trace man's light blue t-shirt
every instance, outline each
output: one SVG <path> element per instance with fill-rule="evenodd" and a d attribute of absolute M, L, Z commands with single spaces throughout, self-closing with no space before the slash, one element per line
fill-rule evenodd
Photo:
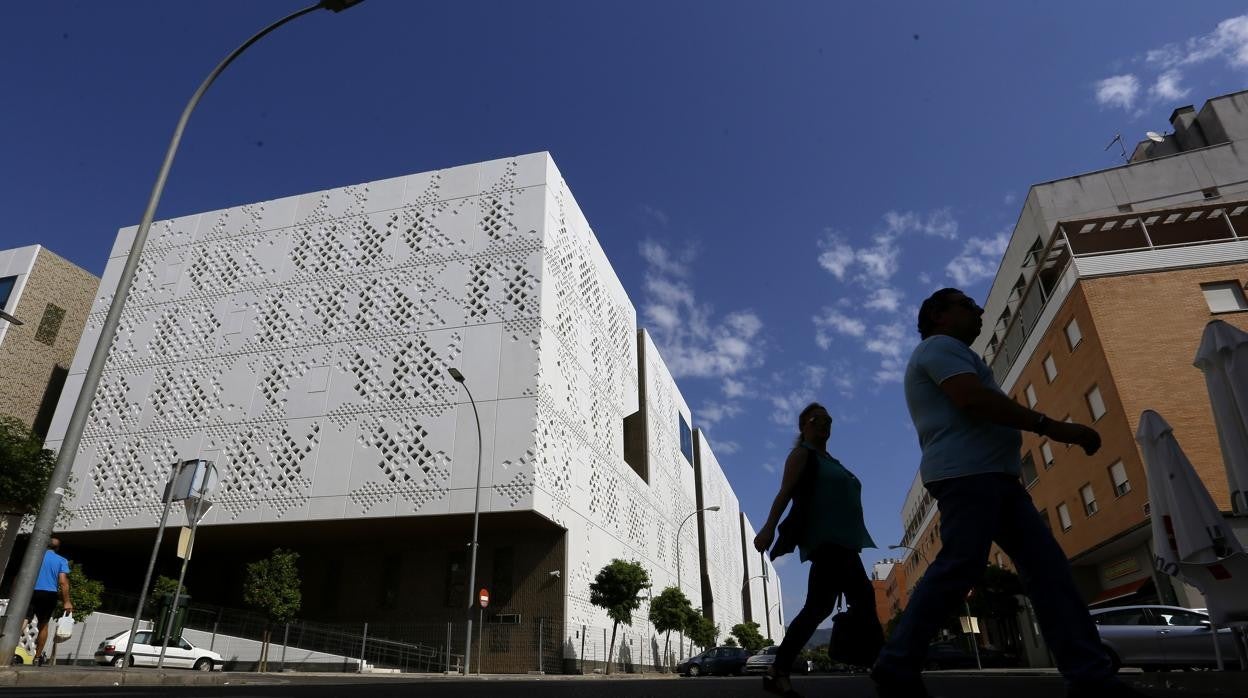
<path fill-rule="evenodd" d="M 1021 435 L 1018 430 L 973 417 L 955 406 L 940 388 L 941 383 L 954 376 L 968 373 L 976 375 L 984 386 L 1003 394 L 987 364 L 963 342 L 947 335 L 934 335 L 920 342 L 913 352 L 906 369 L 904 384 L 906 400 L 922 449 L 920 472 L 923 483 L 976 474 L 1003 473 L 1018 476 L 1021 471 Z"/>
<path fill-rule="evenodd" d="M 68 561 L 63 557 L 51 550 L 46 550 L 34 587 L 35 591 L 58 591 L 59 574 L 63 573 L 68 575 L 70 571 Z"/>

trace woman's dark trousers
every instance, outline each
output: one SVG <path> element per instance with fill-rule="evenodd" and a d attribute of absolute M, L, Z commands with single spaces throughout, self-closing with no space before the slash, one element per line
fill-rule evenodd
<path fill-rule="evenodd" d="M 824 544 L 811 555 L 807 595 L 804 606 L 789 626 L 776 654 L 774 665 L 777 673 L 788 674 L 798 654 L 809 640 L 817 628 L 835 609 L 842 593 L 846 596 L 849 606 L 875 619 L 875 595 L 858 553 L 835 544 Z"/>

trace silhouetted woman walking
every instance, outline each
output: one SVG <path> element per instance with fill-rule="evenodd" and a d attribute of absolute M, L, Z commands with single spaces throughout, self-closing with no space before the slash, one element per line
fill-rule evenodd
<path fill-rule="evenodd" d="M 767 519 L 753 543 L 758 552 L 765 552 L 776 538 L 777 522 L 791 500 L 794 506 L 779 528 L 779 537 L 769 556 L 773 559 L 798 547 L 802 561 L 811 563 L 805 604 L 789 626 L 764 681 L 765 690 L 791 698 L 799 696 L 792 688 L 789 676 L 793 662 L 820 623 L 833 612 L 842 593 L 846 596 L 857 642 L 868 648 L 867 653 L 875 655 L 883 637 L 874 608 L 874 592 L 858 554 L 863 548 L 876 547 L 864 524 L 860 481 L 826 450 L 833 421 L 824 406 L 814 402 L 803 409 L 798 417 L 799 437 L 785 464 L 781 485 Z M 862 663 L 869 666 L 875 656 L 869 656 Z"/>

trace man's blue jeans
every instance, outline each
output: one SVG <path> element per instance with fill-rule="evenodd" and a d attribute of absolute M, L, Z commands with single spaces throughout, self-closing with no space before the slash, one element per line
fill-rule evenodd
<path fill-rule="evenodd" d="M 1012 560 L 1036 611 L 1043 636 L 1065 678 L 1072 684 L 1096 684 L 1111 680 L 1114 672 L 1085 604 L 1075 586 L 1068 560 L 1017 477 L 1004 474 L 981 474 L 936 481 L 926 486 L 939 505 L 942 548 L 919 582 L 899 622 L 881 654 L 876 667 L 898 677 L 918 676 L 929 644 L 946 615 L 961 604 L 974 584 L 982 577 L 993 540 Z"/>

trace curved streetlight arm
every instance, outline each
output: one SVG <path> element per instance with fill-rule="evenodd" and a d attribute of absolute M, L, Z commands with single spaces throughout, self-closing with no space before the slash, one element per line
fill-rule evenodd
<path fill-rule="evenodd" d="M 284 24 L 318 9 L 340 11 L 358 3 L 347 0 L 325 0 L 293 13 L 267 26 L 230 53 L 207 77 L 192 96 L 180 117 L 125 263 L 66 430 L 50 480 L 48 489 L 32 530 L 19 572 L 13 582 L 10 605 L 0 635 L 0 657 L 10 657 L 16 648 L 24 613 L 15 610 L 28 608 L 34 583 L 64 492 L 64 486 L 68 478 L 107 358 L 116 334 L 124 304 L 129 294 L 145 242 L 179 143 L 191 114 L 203 95 L 219 75 L 242 53 L 257 41 Z"/>
<path fill-rule="evenodd" d="M 914 547 L 902 544 L 894 544 L 887 547 L 891 550 L 900 549 L 905 549 L 910 551 L 918 556 L 923 561 L 925 566 L 930 566 L 930 562 L 923 553 Z"/>
<path fill-rule="evenodd" d="M 681 560 L 681 553 L 680 539 L 683 528 L 690 518 L 700 513 L 707 511 L 715 512 L 721 510 L 718 505 L 711 506 L 698 509 L 686 516 L 682 520 L 678 528 L 676 539 L 676 557 L 677 575 L 678 579 L 677 588 L 683 592 L 683 588 L 681 582 L 682 577 Z"/>

